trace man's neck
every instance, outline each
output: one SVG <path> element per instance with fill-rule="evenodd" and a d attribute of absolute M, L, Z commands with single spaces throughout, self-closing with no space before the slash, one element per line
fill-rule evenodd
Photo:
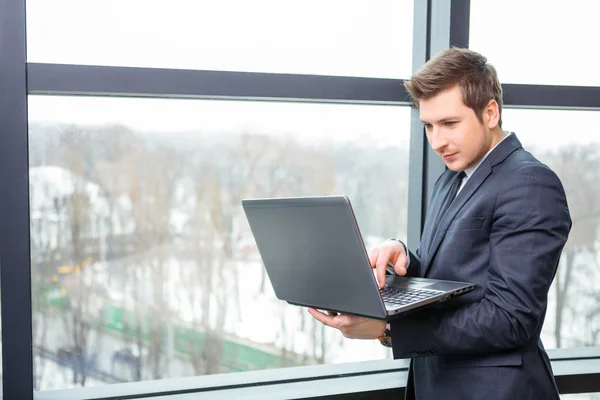
<path fill-rule="evenodd" d="M 509 132 L 504 132 L 498 128 L 497 134 L 494 134 L 492 144 L 489 149 L 484 156 L 483 156 L 475 163 L 471 166 L 465 169 L 464 171 L 469 178 L 481 163 L 491 152 L 497 145 L 509 135 Z"/>
<path fill-rule="evenodd" d="M 488 151 L 491 150 L 507 136 L 507 132 L 504 131 L 498 127 L 496 128 L 495 128 L 492 134 L 492 142 L 490 146 Z"/>

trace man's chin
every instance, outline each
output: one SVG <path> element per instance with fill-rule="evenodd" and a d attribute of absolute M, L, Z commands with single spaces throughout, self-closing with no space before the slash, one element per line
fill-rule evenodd
<path fill-rule="evenodd" d="M 461 168 L 461 164 L 454 162 L 445 162 L 446 167 L 451 170 L 456 172 L 459 171 L 463 170 L 465 168 Z"/>

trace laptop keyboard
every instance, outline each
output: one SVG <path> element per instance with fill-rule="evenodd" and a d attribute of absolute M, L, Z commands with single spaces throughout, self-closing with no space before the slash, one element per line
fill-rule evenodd
<path fill-rule="evenodd" d="M 393 304 L 398 305 L 406 305 L 433 297 L 441 293 L 438 291 L 434 291 L 422 289 L 404 289 L 385 286 L 380 292 L 384 302 Z"/>

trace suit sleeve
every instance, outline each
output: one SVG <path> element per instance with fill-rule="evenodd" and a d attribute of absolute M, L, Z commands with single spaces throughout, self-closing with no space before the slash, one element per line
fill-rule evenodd
<path fill-rule="evenodd" d="M 547 304 L 547 295 L 556 270 L 561 252 L 567 240 L 571 224 L 565 193 L 559 180 L 553 172 L 544 166 L 528 166 L 520 169 L 503 181 L 496 201 L 490 235 L 488 283 L 484 297 L 478 301 L 454 308 L 424 310 L 392 322 L 391 330 L 394 358 L 404 358 L 418 355 L 461 354 L 507 350 L 523 346 L 536 331 Z"/>

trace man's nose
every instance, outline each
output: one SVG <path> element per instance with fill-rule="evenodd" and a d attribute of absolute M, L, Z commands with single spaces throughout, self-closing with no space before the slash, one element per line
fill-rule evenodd
<path fill-rule="evenodd" d="M 429 138 L 430 144 L 433 150 L 437 153 L 442 153 L 445 148 L 448 144 L 447 140 L 437 127 L 433 127 L 430 133 Z"/>

